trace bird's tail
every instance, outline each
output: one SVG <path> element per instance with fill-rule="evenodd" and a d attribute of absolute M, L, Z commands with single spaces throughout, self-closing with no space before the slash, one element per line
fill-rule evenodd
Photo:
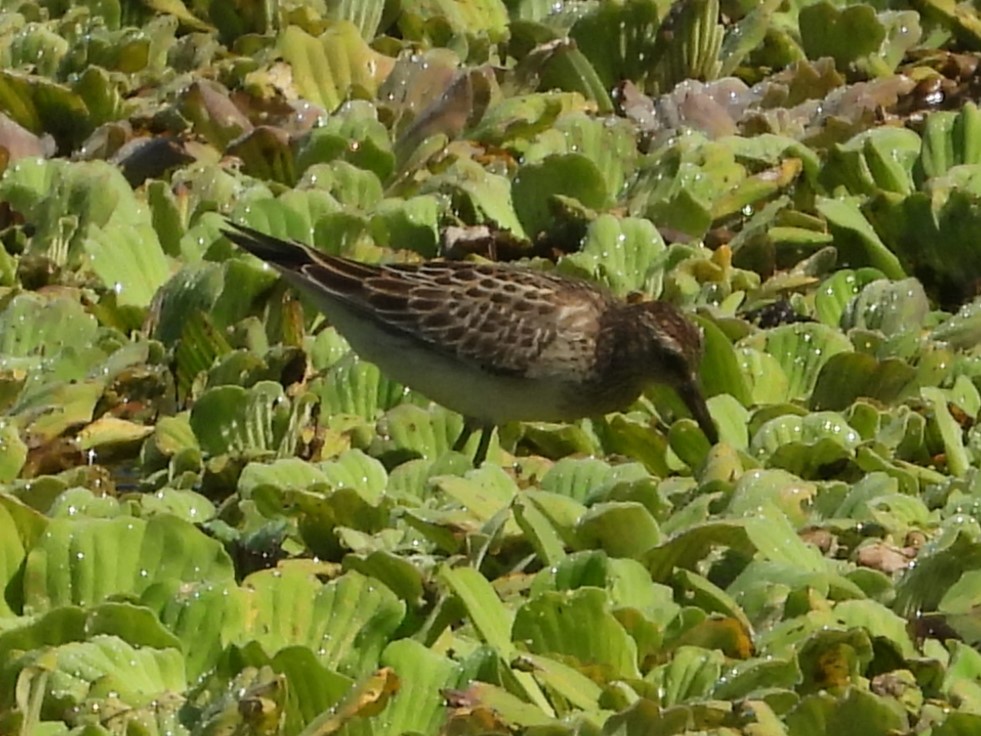
<path fill-rule="evenodd" d="M 229 222 L 222 232 L 229 240 L 253 255 L 285 271 L 295 271 L 315 261 L 314 257 L 306 247 L 294 241 L 289 241 L 271 236 L 244 225 Z"/>

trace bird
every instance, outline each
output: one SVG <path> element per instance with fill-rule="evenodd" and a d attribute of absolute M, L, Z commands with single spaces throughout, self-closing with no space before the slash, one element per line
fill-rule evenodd
<path fill-rule="evenodd" d="M 481 431 L 473 465 L 484 463 L 494 428 L 512 421 L 564 422 L 624 410 L 654 383 L 673 386 L 712 445 L 718 442 L 717 430 L 698 385 L 698 369 L 703 349 L 702 331 L 673 304 L 656 300 L 622 300 L 596 283 L 554 272 L 532 270 L 509 264 L 456 261 L 371 265 L 318 251 L 299 242 L 279 239 L 242 224 L 228 222 L 222 232 L 231 242 L 270 265 L 294 287 L 306 294 L 360 357 L 377 365 L 384 374 L 464 417 L 464 426 L 452 449 L 461 452 L 474 432 Z"/>

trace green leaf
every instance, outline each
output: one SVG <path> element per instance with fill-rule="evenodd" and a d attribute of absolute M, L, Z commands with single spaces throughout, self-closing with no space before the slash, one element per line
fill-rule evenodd
<path fill-rule="evenodd" d="M 358 359 L 352 352 L 347 357 L 333 363 L 325 374 L 322 382 L 311 387 L 319 395 L 323 410 L 329 414 L 351 414 L 373 422 L 380 413 L 395 407 L 404 398 L 405 390 L 401 385 L 385 377 L 375 365 Z"/>
<path fill-rule="evenodd" d="M 142 602 L 154 611 L 162 624 L 180 640 L 188 676 L 193 681 L 215 666 L 229 642 L 237 640 L 245 629 L 249 603 L 248 593 L 239 587 L 231 579 L 180 584 L 172 578 L 148 588 L 143 594 Z"/>
<path fill-rule="evenodd" d="M 57 647 L 51 653 L 34 651 L 17 663 L 23 671 L 47 661 L 51 671 L 47 694 L 47 708 L 77 707 L 87 700 L 97 702 L 114 701 L 132 708 L 147 706 L 156 699 L 166 701 L 184 691 L 187 685 L 181 653 L 175 649 L 137 648 L 114 636 L 97 635 L 84 642 L 70 642 Z"/>
<path fill-rule="evenodd" d="M 671 706 L 689 700 L 707 696 L 720 677 L 724 657 L 720 651 L 711 651 L 697 647 L 683 646 L 677 649 L 669 663 L 656 668 L 648 676 L 662 694 L 661 703 L 665 706 Z"/>
<path fill-rule="evenodd" d="M 375 207 L 369 225 L 369 229 L 376 243 L 387 247 L 410 250 L 428 258 L 436 257 L 439 245 L 438 222 L 440 213 L 438 200 L 429 194 L 405 200 L 388 199 L 381 202 Z"/>
<path fill-rule="evenodd" d="M 879 280 L 867 284 L 850 304 L 842 318 L 843 326 L 877 330 L 891 337 L 903 332 L 919 332 L 926 320 L 930 307 L 925 291 L 918 280 L 912 278 L 894 282 Z"/>
<path fill-rule="evenodd" d="M 21 399 L 11 410 L 11 414 L 16 417 L 18 424 L 24 428 L 32 443 L 42 445 L 60 436 L 70 428 L 85 424 L 92 420 L 98 402 L 103 395 L 104 387 L 102 381 L 86 381 L 75 383 L 65 383 L 61 382 L 42 384 L 35 390 L 24 394 Z"/>
<path fill-rule="evenodd" d="M 424 0 L 407 0 L 399 16 L 399 29 L 405 38 L 416 40 L 440 41 L 434 45 L 444 45 L 447 40 L 444 34 L 466 34 L 474 43 L 481 37 L 492 43 L 498 43 L 506 39 L 508 17 L 507 6 L 500 0 L 470 0 L 466 2 L 428 2 Z"/>
<path fill-rule="evenodd" d="M 981 530 L 975 520 L 960 516 L 954 516 L 949 519 L 939 533 L 918 553 L 916 566 L 908 568 L 896 585 L 896 600 L 893 608 L 901 614 L 907 615 L 916 610 L 935 610 L 943 596 L 965 571 L 981 569 L 981 545 L 977 541 L 981 536 Z"/>
<path fill-rule="evenodd" d="M 37 293 L 25 292 L 16 296 L 7 303 L 0 315 L 0 354 L 9 357 L 40 357 L 44 354 L 50 362 L 61 351 L 68 349 L 80 350 L 95 341 L 98 328 L 97 322 L 78 302 L 64 297 L 52 299 L 47 299 Z"/>
<path fill-rule="evenodd" d="M 381 665 L 393 668 L 402 684 L 399 691 L 380 715 L 392 733 L 432 733 L 439 729 L 447 717 L 444 698 L 442 693 L 459 685 L 463 670 L 460 664 L 437 653 L 410 638 L 390 643 L 381 654 Z"/>
<path fill-rule="evenodd" d="M 844 144 L 838 144 L 833 148 L 821 174 L 822 183 L 831 191 L 840 185 L 850 194 L 873 195 L 883 190 L 905 195 L 915 190 L 912 175 L 913 164 L 919 158 L 921 145 L 920 137 L 910 130 L 899 128 L 878 128 L 858 134 Z"/>
<path fill-rule="evenodd" d="M 729 507 L 730 514 L 740 517 L 752 514 L 765 503 L 772 503 L 784 513 L 794 524 L 803 525 L 807 519 L 806 509 L 812 504 L 818 491 L 816 484 L 806 481 L 783 470 L 761 470 L 744 474 L 737 482 L 730 498 Z"/>
<path fill-rule="evenodd" d="M 129 517 L 106 519 L 54 519 L 27 557 L 24 581 L 25 611 L 42 611 L 68 604 L 91 605 L 116 594 L 139 594 L 156 582 L 174 579 L 185 581 L 216 580 L 230 579 L 232 575 L 231 561 L 220 545 L 186 522 L 171 516 L 159 515 L 147 521 Z"/>
<path fill-rule="evenodd" d="M 16 593 L 15 579 L 26 556 L 26 549 L 14 519 L 5 506 L 0 505 L 0 589 L 11 592 L 0 598 L 0 615 L 13 616 L 17 614 L 12 605 L 19 609 L 23 604 L 22 596 Z"/>
<path fill-rule="evenodd" d="M 482 641 L 491 646 L 499 657 L 510 660 L 516 650 L 511 639 L 514 614 L 505 607 L 488 581 L 473 568 L 465 567 L 451 568 L 445 565 L 439 572 L 439 579 L 461 602 L 467 615 Z M 544 695 L 528 672 L 514 672 L 513 676 L 518 686 L 530 700 L 546 711 L 550 710 Z"/>
<path fill-rule="evenodd" d="M 602 173 L 593 161 L 581 154 L 571 153 L 551 156 L 540 162 L 526 164 L 520 168 L 512 183 L 512 194 L 516 212 L 524 231 L 534 234 L 548 230 L 553 218 L 552 209 L 554 198 L 560 195 L 574 198 L 585 207 L 599 209 L 608 207 L 612 193 L 607 188 Z"/>
<path fill-rule="evenodd" d="M 868 284 L 883 277 L 882 273 L 874 269 L 866 268 L 862 269 L 840 269 L 826 279 L 815 296 L 815 309 L 816 315 L 821 322 L 832 327 L 838 326 L 848 304 Z"/>
<path fill-rule="evenodd" d="M 278 46 L 280 52 L 293 69 L 293 80 L 302 95 L 332 113 L 354 91 L 372 94 L 377 90 L 379 67 L 387 68 L 390 61 L 370 48 L 361 37 L 358 27 L 347 21 L 341 21 L 331 25 L 320 37 L 313 37 L 296 26 L 290 25 L 279 35 Z"/>
<path fill-rule="evenodd" d="M 939 111 L 926 116 L 922 137 L 923 143 L 920 158 L 917 164 L 917 172 L 923 179 L 944 176 L 956 165 L 981 163 L 981 148 L 977 146 L 978 135 L 981 135 L 981 113 L 975 103 L 969 101 L 958 111 Z"/>
<path fill-rule="evenodd" d="M 41 76 L 5 69 L 0 72 L 0 109 L 23 127 L 36 133 L 49 132 L 67 146 L 75 146 L 90 132 L 93 126 L 87 106 L 80 96 L 65 86 Z"/>
<path fill-rule="evenodd" d="M 815 694 L 803 699 L 787 719 L 789 732 L 809 736 L 828 732 L 856 734 L 887 733 L 895 729 L 901 729 L 906 719 L 906 714 L 901 704 L 894 699 L 881 696 L 854 687 L 847 689 L 839 698 L 827 693 Z M 820 731 L 814 729 L 817 723 L 822 724 Z"/>
<path fill-rule="evenodd" d="M 221 386 L 205 391 L 191 410 L 190 425 L 202 450 L 213 457 L 227 453 L 271 452 L 290 455 L 297 431 L 309 420 L 309 407 L 313 397 L 308 394 L 290 403 L 279 384 L 262 380 L 249 390 L 236 386 Z"/>
<path fill-rule="evenodd" d="M 639 677 L 636 645 L 610 611 L 609 602 L 604 591 L 591 588 L 582 588 L 569 593 L 549 592 L 541 594 L 519 608 L 515 616 L 512 634 L 515 641 L 524 643 L 533 653 L 545 655 L 563 655 L 571 658 L 581 667 L 588 667 L 604 681 L 628 677 Z"/>
<path fill-rule="evenodd" d="M 438 476 L 430 480 L 437 489 L 467 509 L 482 522 L 490 521 L 495 515 L 508 508 L 514 500 L 518 490 L 511 478 L 498 466 L 486 464 L 479 469 L 468 473 L 466 478 L 450 476 Z"/>
<path fill-rule="evenodd" d="M 564 698 L 575 708 L 591 711 L 597 710 L 602 690 L 594 681 L 574 668 L 548 657 L 525 653 L 520 656 L 520 663 L 528 665 L 542 686 Z"/>
<path fill-rule="evenodd" d="M 625 295 L 630 292 L 642 290 L 647 287 L 651 266 L 664 251 L 665 247 L 659 232 L 648 220 L 636 218 L 620 218 L 604 213 L 589 224 L 584 241 L 579 251 L 560 260 L 557 267 L 559 271 L 586 278 L 605 284 L 616 294 Z"/>
<path fill-rule="evenodd" d="M 328 7 L 329 17 L 333 20 L 344 20 L 349 21 L 357 27 L 362 37 L 366 42 L 370 42 L 375 36 L 382 18 L 385 3 L 381 0 L 342 0 Z"/>
<path fill-rule="evenodd" d="M 803 417 L 787 415 L 767 421 L 754 435 L 749 450 L 758 458 L 773 466 L 782 467 L 803 477 L 813 477 L 821 474 L 822 468 L 853 456 L 861 439 L 857 432 L 839 415 L 831 412 L 815 412 Z"/>
<path fill-rule="evenodd" d="M 852 350 L 851 342 L 839 332 L 827 326 L 815 323 L 795 323 L 777 327 L 759 335 L 748 338 L 743 342 L 748 346 L 764 350 L 775 358 L 789 381 L 788 392 L 791 398 L 806 398 L 811 394 L 822 367 L 835 354 Z"/>
<path fill-rule="evenodd" d="M 824 217 L 846 264 L 854 266 L 870 266 L 879 270 L 888 278 L 897 280 L 905 278 L 906 274 L 900 261 L 895 254 L 888 249 L 855 203 L 850 200 L 838 200 L 818 198 L 816 205 L 817 212 Z"/>
<path fill-rule="evenodd" d="M 0 483 L 9 483 L 18 477 L 28 457 L 28 448 L 21 438 L 20 433 L 15 425 L 0 421 Z"/>
<path fill-rule="evenodd" d="M 295 733 L 301 732 L 299 727 L 313 724 L 318 715 L 330 712 L 332 708 L 341 704 L 345 695 L 349 693 L 354 685 L 352 680 L 325 667 L 319 662 L 312 650 L 299 646 L 291 646 L 280 650 L 272 659 L 271 665 L 276 672 L 285 675 L 287 683 L 289 702 L 286 715 L 287 723 L 285 727 Z M 293 716 L 298 723 L 294 726 L 288 721 Z"/>
<path fill-rule="evenodd" d="M 442 173 L 429 179 L 419 190 L 423 193 L 436 192 L 454 197 L 460 201 L 460 210 L 467 214 L 467 220 L 474 224 L 492 223 L 520 238 L 526 234 L 522 219 L 517 213 L 512 182 L 506 178 L 488 171 L 469 159 L 457 160 Z"/>
<path fill-rule="evenodd" d="M 750 388 L 743 372 L 740 368 L 739 359 L 731 342 L 717 325 L 706 319 L 698 318 L 698 324 L 703 329 L 704 352 L 699 372 L 700 381 L 705 394 L 708 397 L 724 394 L 732 395 L 740 404 L 747 406 L 752 403 Z"/>
<path fill-rule="evenodd" d="M 839 71 L 846 71 L 878 53 L 886 37 L 886 30 L 876 17 L 875 10 L 869 5 L 855 5 L 840 10 L 828 2 L 823 1 L 801 9 L 799 21 L 802 45 L 809 58 L 832 57 Z M 873 65 L 872 70 L 884 73 L 889 71 L 880 60 L 878 69 Z"/>
<path fill-rule="evenodd" d="M 903 360 L 892 358 L 882 361 L 863 353 L 838 353 L 830 358 L 820 370 L 810 402 L 814 410 L 845 409 L 860 397 L 871 398 L 887 404 L 904 397 L 915 389 L 916 371 Z"/>
<path fill-rule="evenodd" d="M 305 172 L 308 183 L 318 170 L 310 170 L 315 164 L 331 162 L 346 162 L 358 168 L 371 172 L 381 181 L 387 180 L 391 175 L 395 166 L 395 156 L 388 130 L 378 119 L 378 111 L 374 106 L 359 100 L 352 100 L 331 115 L 325 124 L 312 130 L 298 145 L 296 160 L 297 172 Z M 343 203 L 350 203 L 353 192 L 350 177 L 342 177 L 335 168 L 331 178 L 330 191 Z"/>
<path fill-rule="evenodd" d="M 700 0 L 683 4 L 665 20 L 662 32 L 657 35 L 653 48 L 654 75 L 660 91 L 665 93 L 674 88 L 676 84 L 691 78 L 711 80 L 718 78 L 721 67 L 719 58 L 723 41 L 724 29 L 719 20 L 719 3 L 715 0 Z"/>
<path fill-rule="evenodd" d="M 580 545 L 587 548 L 601 548 L 613 557 L 636 558 L 659 543 L 661 535 L 655 520 L 644 506 L 638 503 L 601 503 L 593 506 L 580 518 L 576 531 Z"/>
<path fill-rule="evenodd" d="M 970 465 L 970 460 L 963 443 L 963 432 L 951 414 L 947 404 L 947 397 L 940 389 L 932 387 L 926 387 L 920 390 L 923 398 L 930 403 L 933 410 L 932 421 L 938 430 L 943 441 L 948 469 L 953 475 L 958 477 L 962 476 L 967 472 Z"/>
<path fill-rule="evenodd" d="M 564 541 L 558 531 L 538 507 L 523 497 L 519 496 L 515 500 L 513 508 L 515 520 L 530 544 L 535 548 L 537 555 L 542 563 L 548 565 L 554 565 L 565 557 Z"/>
<path fill-rule="evenodd" d="M 249 593 L 249 606 L 246 616 L 246 625 L 238 635 L 240 642 L 256 641 L 271 655 L 290 645 L 302 645 L 312 649 L 324 665 L 353 677 L 364 676 L 376 669 L 379 656 L 400 624 L 405 613 L 405 606 L 389 589 L 354 571 L 324 585 L 313 574 L 297 569 L 256 572 L 243 581 L 243 586 Z"/>
<path fill-rule="evenodd" d="M 378 423 L 379 441 L 376 454 L 390 452 L 397 456 L 420 456 L 431 460 L 439 457 L 450 450 L 463 427 L 463 420 L 459 415 L 434 404 L 428 410 L 411 404 L 401 404 L 385 414 Z M 468 454 L 475 451 L 476 435 L 463 450 Z M 497 453 L 497 442 L 495 437 L 490 446 L 489 457 L 493 459 Z"/>
<path fill-rule="evenodd" d="M 587 7 L 580 17 L 576 18 L 569 34 L 591 63 L 607 88 L 612 88 L 622 79 L 639 80 L 649 71 L 649 60 L 653 53 L 656 32 L 661 20 L 660 10 L 656 2 L 636 2 L 632 3 L 601 3 Z"/>
<path fill-rule="evenodd" d="M 465 567 L 455 568 L 444 567 L 440 572 L 439 578 L 462 602 L 466 611 L 482 640 L 491 646 L 503 656 L 509 656 L 513 649 L 511 642 L 511 627 L 514 616 L 501 602 L 488 581 L 472 568 Z"/>

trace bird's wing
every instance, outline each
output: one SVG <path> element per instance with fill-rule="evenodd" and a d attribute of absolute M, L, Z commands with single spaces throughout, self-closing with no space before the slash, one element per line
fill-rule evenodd
<path fill-rule="evenodd" d="M 497 265 L 485 265 L 459 262 L 374 266 L 316 252 L 298 243 L 284 241 L 236 224 L 225 233 L 230 240 L 277 268 L 295 285 L 318 297 L 335 299 L 363 314 L 384 330 L 424 343 L 431 348 L 499 374 L 547 376 L 554 370 L 564 372 L 568 360 L 582 355 L 599 326 L 599 319 L 608 296 L 588 284 L 548 274 Z"/>
<path fill-rule="evenodd" d="M 366 282 L 367 298 L 381 320 L 423 337 L 427 343 L 448 349 L 457 357 L 477 364 L 491 372 L 515 375 L 548 375 L 554 372 L 564 372 L 563 355 L 556 348 L 579 334 L 590 335 L 598 329 L 603 295 L 584 284 L 545 274 L 506 266 L 460 262 L 442 262 L 415 266 L 385 266 L 380 276 Z"/>

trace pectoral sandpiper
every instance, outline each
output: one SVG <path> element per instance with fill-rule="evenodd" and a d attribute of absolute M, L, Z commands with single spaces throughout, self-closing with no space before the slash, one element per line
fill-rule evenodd
<path fill-rule="evenodd" d="M 231 241 L 276 268 L 290 284 L 307 293 L 359 356 L 377 365 L 385 374 L 465 417 L 464 429 L 453 448 L 461 451 L 473 431 L 482 430 L 474 462 L 483 463 L 494 427 L 510 421 L 566 421 L 625 409 L 652 383 L 669 384 L 678 393 L 712 444 L 718 433 L 696 382 L 702 347 L 701 331 L 673 305 L 655 300 L 628 304 L 591 282 L 505 265 L 464 262 L 431 262 L 419 265 L 370 265 L 317 252 L 307 246 L 278 239 L 242 225 L 231 225 L 224 233 Z"/>

